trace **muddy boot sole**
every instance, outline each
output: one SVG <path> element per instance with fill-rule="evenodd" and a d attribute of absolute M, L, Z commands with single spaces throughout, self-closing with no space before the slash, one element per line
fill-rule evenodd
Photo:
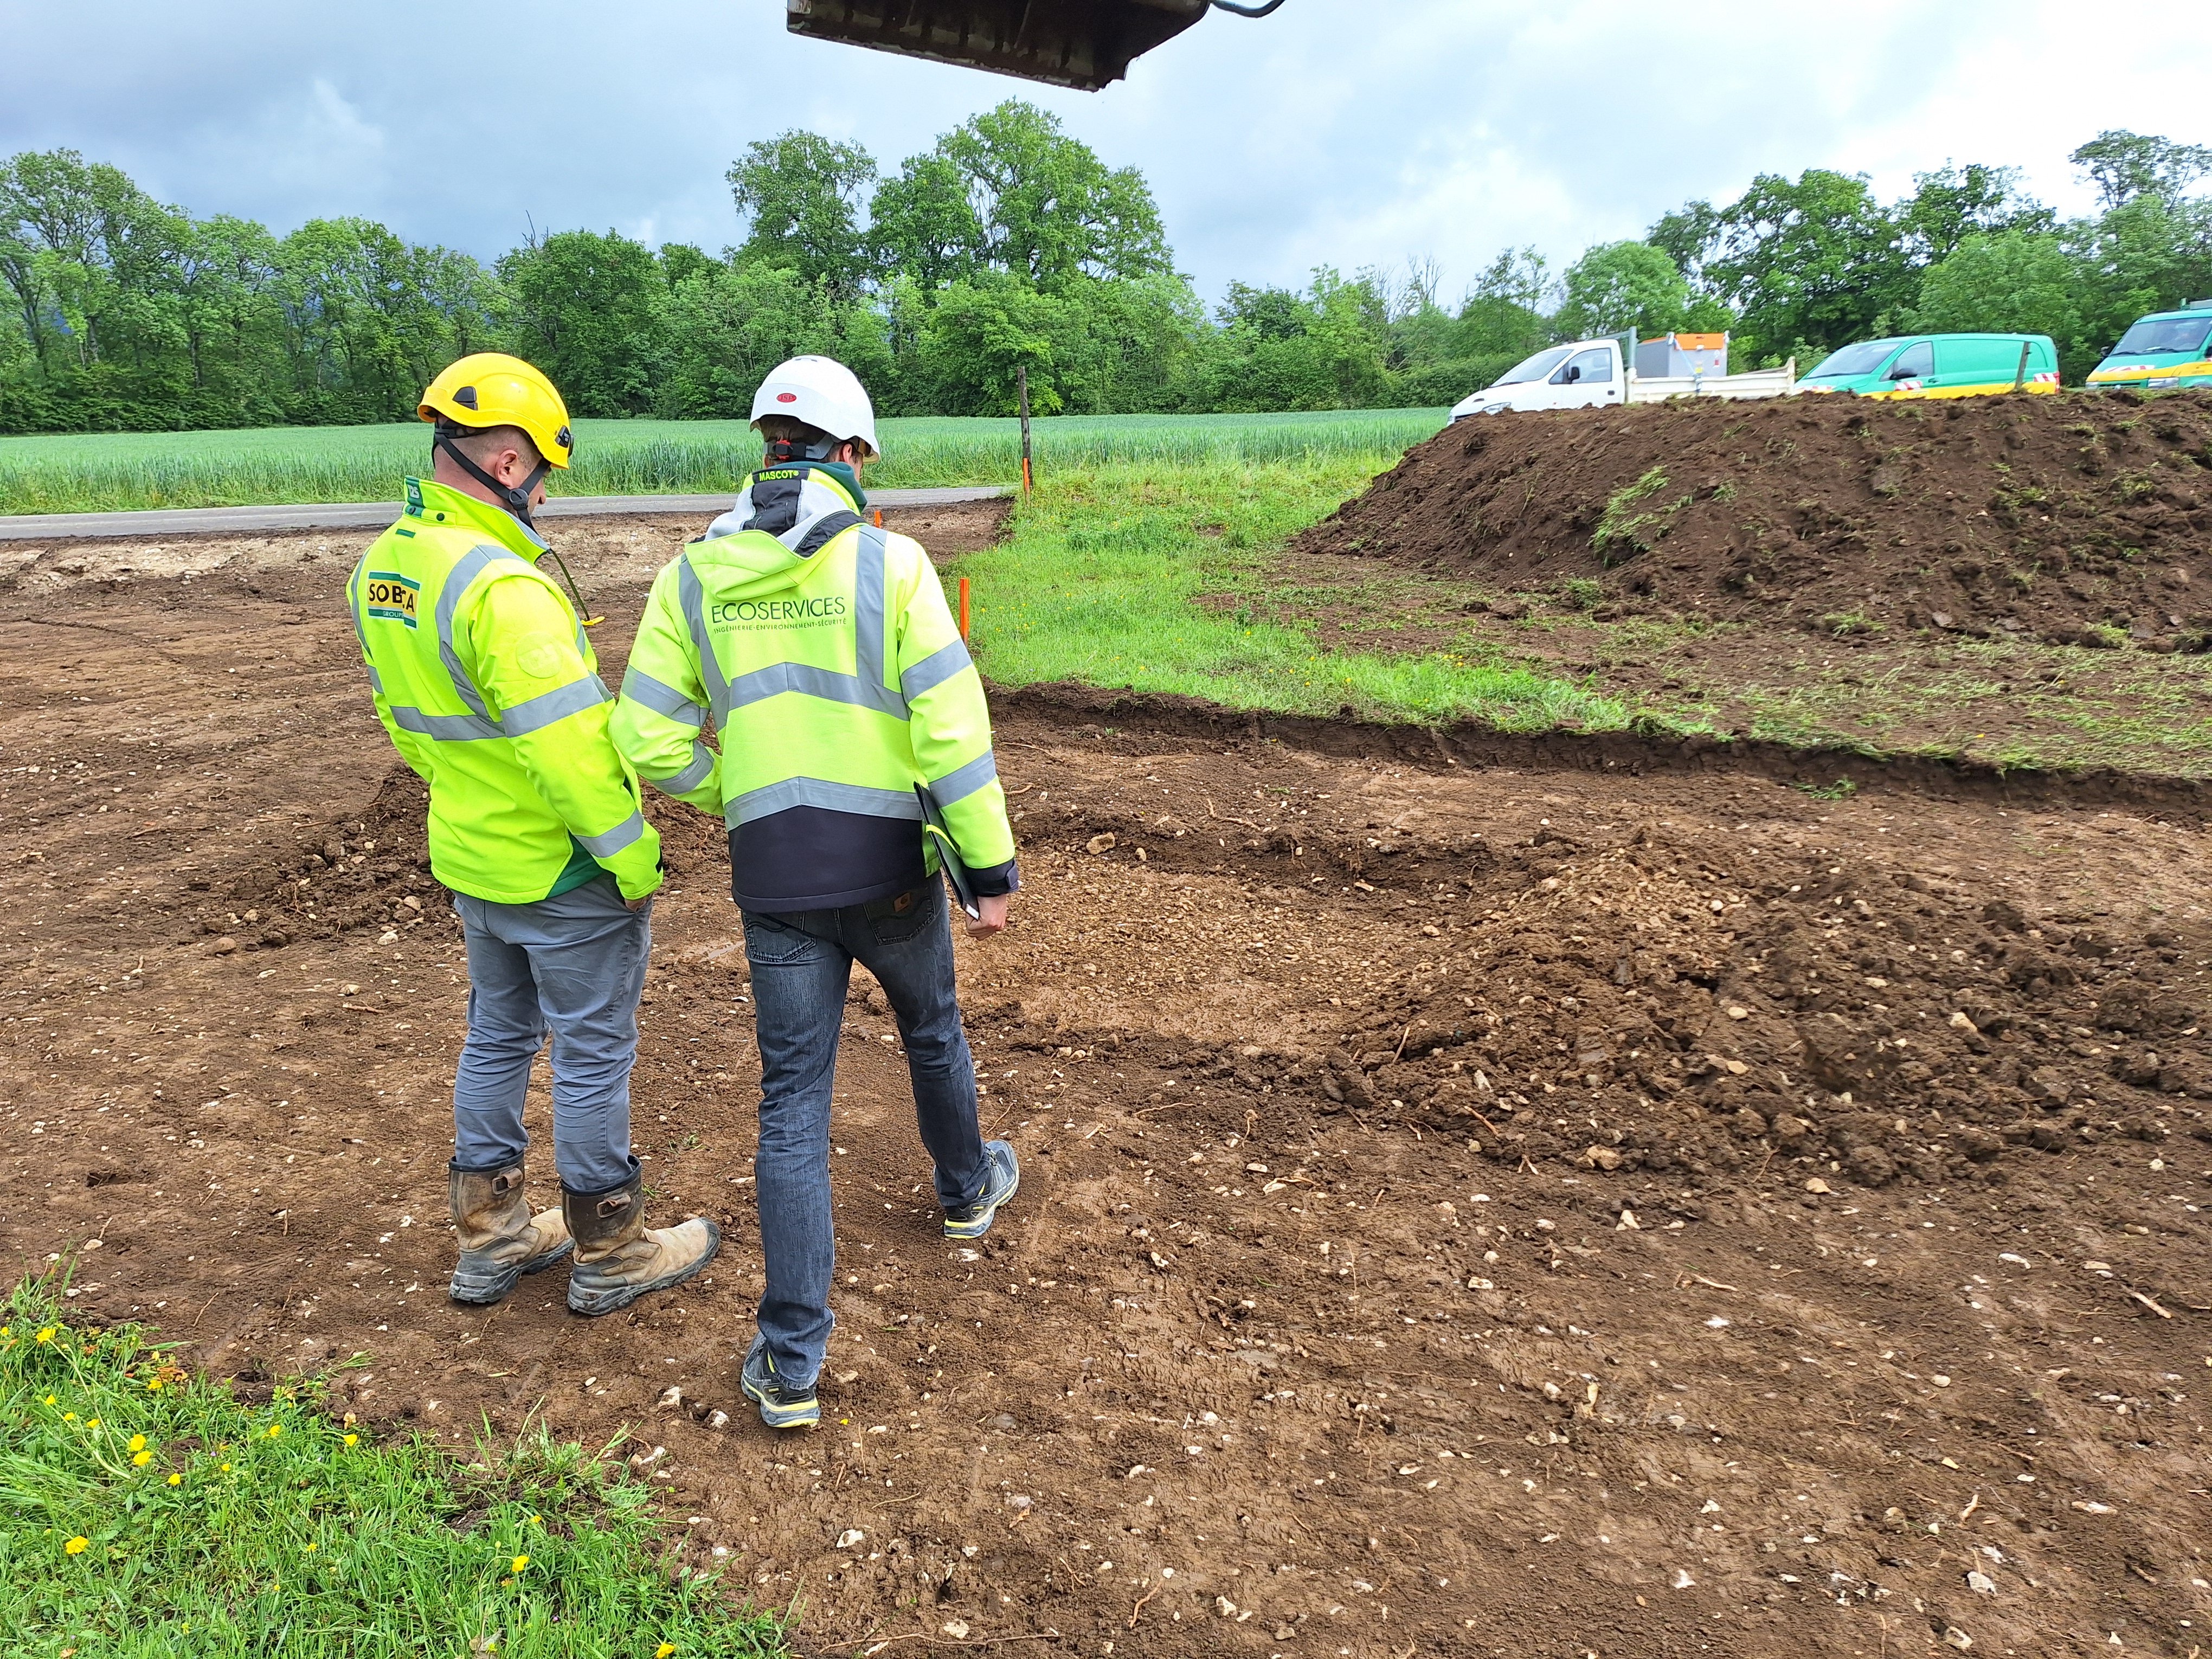
<path fill-rule="evenodd" d="M 721 1236 L 718 1224 L 699 1217 L 708 1231 L 708 1245 L 702 1255 L 673 1271 L 642 1283 L 612 1279 L 601 1285 L 580 1281 L 578 1274 L 589 1274 L 590 1268 L 580 1267 L 573 1269 L 568 1292 L 568 1304 L 573 1314 L 592 1318 L 621 1310 L 643 1296 L 678 1285 L 702 1272 L 718 1255 Z"/>
<path fill-rule="evenodd" d="M 573 1252 L 573 1240 L 564 1240 L 556 1249 L 514 1266 L 502 1268 L 481 1267 L 464 1261 L 458 1264 L 448 1288 L 449 1299 L 462 1305 L 483 1306 L 497 1304 L 511 1293 L 523 1276 L 536 1273 L 556 1264 Z"/>

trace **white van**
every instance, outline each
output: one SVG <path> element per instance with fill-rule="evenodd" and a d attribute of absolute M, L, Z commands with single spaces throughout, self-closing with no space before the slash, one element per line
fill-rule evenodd
<path fill-rule="evenodd" d="M 1648 378 L 1638 375 L 1622 361 L 1625 336 L 1575 342 L 1547 348 L 1524 360 L 1492 385 L 1460 402 L 1449 413 L 1452 422 L 1474 415 L 1662 401 L 1674 397 L 1765 398 L 1787 394 L 1796 388 L 1794 361 L 1780 368 L 1736 374 L 1694 374 Z"/>
<path fill-rule="evenodd" d="M 1453 421 L 1472 415 L 1600 405 L 1624 402 L 1626 383 L 1622 373 L 1619 342 L 1607 339 L 1566 343 L 1539 351 L 1510 370 L 1493 385 L 1465 398 L 1450 411 Z"/>

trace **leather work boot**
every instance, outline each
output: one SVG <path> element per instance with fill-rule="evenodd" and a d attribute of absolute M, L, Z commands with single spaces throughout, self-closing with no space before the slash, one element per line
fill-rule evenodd
<path fill-rule="evenodd" d="M 644 1226 L 641 1170 L 620 1185 L 600 1193 L 580 1194 L 562 1187 L 563 1211 L 576 1246 L 568 1294 L 569 1310 L 580 1315 L 598 1316 L 617 1310 L 647 1293 L 672 1286 L 690 1278 L 714 1258 L 720 1243 L 720 1228 L 710 1219 L 696 1216 L 672 1228 L 649 1230 Z"/>
<path fill-rule="evenodd" d="M 520 1161 L 501 1169 L 467 1170 L 449 1164 L 449 1203 L 459 1239 L 460 1253 L 448 1292 L 453 1301 L 479 1306 L 497 1303 L 509 1294 L 522 1275 L 544 1270 L 569 1253 L 573 1242 L 559 1209 L 532 1215 L 524 1197 L 525 1165 Z"/>

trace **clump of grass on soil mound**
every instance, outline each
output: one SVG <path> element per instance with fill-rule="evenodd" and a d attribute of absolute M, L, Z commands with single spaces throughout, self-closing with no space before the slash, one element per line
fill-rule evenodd
<path fill-rule="evenodd" d="M 1531 590 L 1577 579 L 1601 583 L 1611 617 L 1679 611 L 1836 632 L 1927 628 L 2066 644 L 2202 649 L 2212 636 L 2212 392 L 2185 392 L 2145 398 L 2131 393 L 2020 394 L 1936 401 L 1877 401 L 1813 393 L 1761 404 L 1715 400 L 1480 417 L 1454 424 L 1303 537 L 1293 550 L 1383 556 L 1413 567 Z"/>
<path fill-rule="evenodd" d="M 775 1620 L 724 1607 L 710 1577 L 678 1577 L 659 1556 L 650 1492 L 595 1456 L 537 1433 L 466 1464 L 417 1436 L 387 1437 L 324 1413 L 319 1381 L 239 1387 L 194 1375 L 135 1325 L 97 1329 L 66 1324 L 45 1281 L 19 1285 L 0 1315 L 0 1650 L 13 1656 L 346 1656 L 493 1655 L 567 1659 L 770 1656 L 787 1650 Z"/>

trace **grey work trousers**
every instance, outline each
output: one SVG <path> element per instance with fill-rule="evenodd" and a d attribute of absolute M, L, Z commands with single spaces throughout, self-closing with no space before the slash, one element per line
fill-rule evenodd
<path fill-rule="evenodd" d="M 651 947 L 650 904 L 635 913 L 626 908 L 613 877 L 605 875 L 566 893 L 531 903 L 505 904 L 457 894 L 456 908 L 463 924 L 470 980 L 467 1036 L 458 1066 L 454 1088 L 455 1167 L 473 1170 L 502 1169 L 522 1158 L 530 1142 L 523 1115 L 530 1069 L 549 1033 L 552 1040 L 554 1159 L 562 1183 L 574 1192 L 599 1194 L 624 1182 L 636 1167 L 630 1151 L 629 1080 L 637 1046 L 636 1010 Z"/>

